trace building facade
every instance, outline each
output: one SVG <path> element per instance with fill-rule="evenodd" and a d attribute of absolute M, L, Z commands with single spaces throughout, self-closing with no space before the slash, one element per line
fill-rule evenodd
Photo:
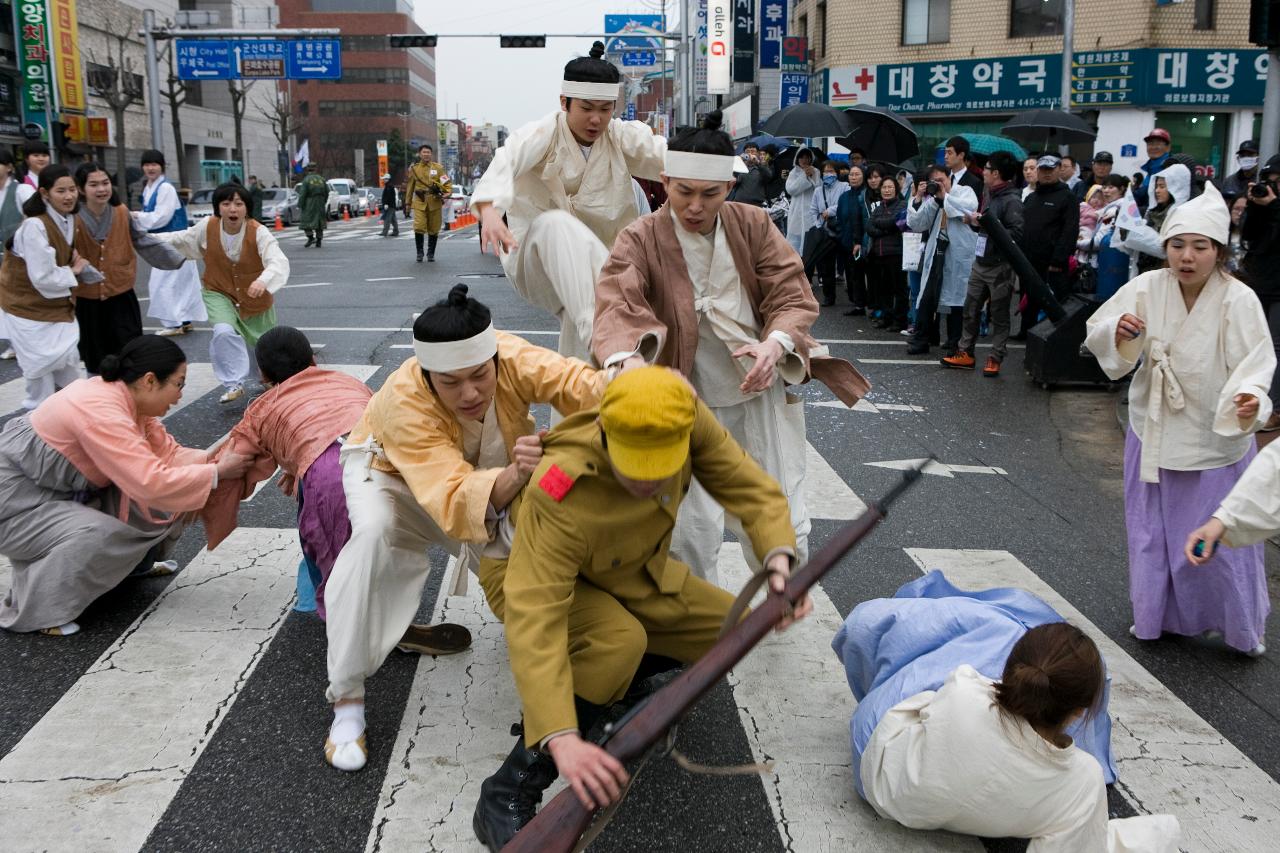
<path fill-rule="evenodd" d="M 376 143 L 397 130 L 409 149 L 437 140 L 435 60 L 433 48 L 391 49 L 386 38 L 390 34 L 423 32 L 414 22 L 412 0 L 280 0 L 281 27 L 335 27 L 341 29 L 343 74 L 339 81 L 294 81 L 283 86 L 292 105 L 298 141 L 308 140 L 310 157 L 327 177 L 349 176 L 362 185 L 378 185 Z M 364 151 L 362 172 L 356 175 L 356 150 Z M 393 181 L 400 182 L 404 175 L 392 175 Z"/>
<path fill-rule="evenodd" d="M 812 71 L 810 97 L 839 107 L 868 102 L 906 114 L 920 133 L 922 151 L 927 157 L 942 140 L 957 132 L 997 133 L 1010 116 L 1025 109 L 1061 107 L 1062 43 L 1062 0 L 901 0 L 873 3 L 856 0 L 790 0 L 789 32 L 807 39 Z M 1097 126 L 1098 138 L 1074 153 L 1086 156 L 1096 149 L 1114 153 L 1118 171 L 1131 172 L 1146 159 L 1142 138 L 1155 126 L 1171 132 L 1174 150 L 1190 153 L 1211 175 L 1234 170 L 1233 154 L 1240 141 L 1257 137 L 1267 65 L 1266 53 L 1248 44 L 1248 0 L 1191 0 L 1162 6 L 1149 0 L 1077 0 L 1074 13 L 1071 109 Z"/>

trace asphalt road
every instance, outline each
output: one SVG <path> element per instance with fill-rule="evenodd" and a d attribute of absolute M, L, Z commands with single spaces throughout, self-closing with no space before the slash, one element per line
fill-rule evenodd
<path fill-rule="evenodd" d="M 846 723 L 854 705 L 828 647 L 832 629 L 858 602 L 887 595 L 934 566 L 989 587 L 1011 578 L 1058 598 L 1107 646 L 1122 780 L 1110 794 L 1115 816 L 1173 809 L 1194 831 L 1184 850 L 1245 849 L 1280 830 L 1280 675 L 1275 656 L 1249 660 L 1209 641 L 1170 638 L 1143 644 L 1130 637 L 1117 389 L 1038 389 L 1024 376 L 1021 349 L 1013 349 L 1000 379 L 941 369 L 933 359 L 905 356 L 905 341 L 842 315 L 842 305 L 824 310 L 813 331 L 836 355 L 855 360 L 874 385 L 869 405 L 849 412 L 819 385 L 804 386 L 809 443 L 829 468 L 810 496 L 816 550 L 857 507 L 888 489 L 900 476 L 890 463 L 932 456 L 949 467 L 923 479 L 877 531 L 821 584 L 828 615 L 754 669 L 746 668 L 711 694 L 680 728 L 679 747 L 697 761 L 724 764 L 775 758 L 779 776 L 694 776 L 656 757 L 593 851 L 982 849 L 965 838 L 894 830 L 851 793 Z M 440 552 L 420 610 L 424 620 L 462 611 L 482 638 L 469 659 L 418 660 L 395 652 L 369 686 L 369 766 L 359 774 L 340 774 L 324 764 L 320 749 L 326 728 L 323 623 L 287 608 L 297 547 L 288 543 L 296 508 L 270 486 L 241 509 L 246 558 L 229 556 L 235 570 L 276 566 L 236 594 L 264 609 L 263 623 L 232 619 L 228 644 L 189 649 L 182 626 L 217 609 L 181 578 L 221 578 L 197 524 L 182 539 L 177 578 L 130 582 L 93 605 L 73 639 L 0 635 L 0 665 L 9 686 L 0 696 L 0 790 L 16 798 L 3 808 L 19 828 L 6 831 L 7 849 L 170 850 L 467 850 L 476 786 L 511 745 L 505 728 L 516 720 L 499 628 L 475 600 L 439 596 L 446 556 Z M 411 317 L 461 280 L 492 308 L 496 324 L 554 348 L 557 320 L 519 300 L 494 258 L 480 254 L 473 228 L 443 236 L 435 264 L 416 263 L 409 228 L 396 239 L 379 237 L 375 220 L 335 223 L 321 249 L 306 249 L 292 230 L 283 239 L 293 276 L 277 300 L 279 321 L 305 330 L 321 364 L 367 371 L 373 388 L 409 355 Z M 183 444 L 207 447 L 233 426 L 248 400 L 221 406 L 216 389 L 207 388 L 166 423 Z M 177 339 L 194 364 L 208 362 L 209 331 Z M 116 664 L 127 653 L 156 664 L 134 670 Z M 0 362 L 0 384 L 19 378 L 14 362 Z M 1268 576 L 1276 590 L 1277 551 L 1268 545 Z M 989 850 L 1020 849 L 1018 842 L 985 841 Z M 143 674 L 178 667 L 153 684 Z"/>

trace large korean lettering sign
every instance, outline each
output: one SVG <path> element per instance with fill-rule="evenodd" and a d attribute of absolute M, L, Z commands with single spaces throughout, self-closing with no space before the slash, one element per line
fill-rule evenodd
<path fill-rule="evenodd" d="M 930 62 L 877 66 L 877 104 L 905 113 L 1012 111 L 1056 106 L 1059 93 L 1058 82 L 1061 78 L 1061 55 L 1048 55 Z"/>
<path fill-rule="evenodd" d="M 1140 103 L 1154 106 L 1212 105 L 1233 106 L 1262 106 L 1269 59 L 1265 51 L 1249 49 L 1171 49 L 1157 48 L 1144 50 L 1148 72 L 1141 75 Z"/>
<path fill-rule="evenodd" d="M 47 98 L 50 112 L 54 110 L 51 87 L 50 58 L 47 17 L 47 3 L 43 0 L 25 0 L 14 5 L 20 54 L 19 61 L 23 79 L 22 107 L 25 119 L 28 123 L 35 123 L 48 130 L 45 115 Z"/>
<path fill-rule="evenodd" d="M 781 69 L 781 64 L 783 40 L 786 36 L 788 16 L 788 0 L 761 0 L 759 29 L 760 35 L 760 69 Z"/>

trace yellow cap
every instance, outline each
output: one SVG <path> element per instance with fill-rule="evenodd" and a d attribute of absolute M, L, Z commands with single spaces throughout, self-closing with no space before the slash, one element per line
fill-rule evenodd
<path fill-rule="evenodd" d="M 661 367 L 645 367 L 624 372 L 608 384 L 600 405 L 600 420 L 607 439 L 607 449 L 615 470 L 628 479 L 643 481 L 661 480 L 674 475 L 682 468 L 689 453 L 689 441 L 695 417 L 695 397 L 685 381 L 672 371 Z"/>

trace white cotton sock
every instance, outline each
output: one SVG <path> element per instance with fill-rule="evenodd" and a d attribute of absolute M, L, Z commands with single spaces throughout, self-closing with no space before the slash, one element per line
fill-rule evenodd
<path fill-rule="evenodd" d="M 330 738 L 336 745 L 356 741 L 365 730 L 364 703 L 335 706 L 334 713 L 334 719 L 330 731 Z"/>

